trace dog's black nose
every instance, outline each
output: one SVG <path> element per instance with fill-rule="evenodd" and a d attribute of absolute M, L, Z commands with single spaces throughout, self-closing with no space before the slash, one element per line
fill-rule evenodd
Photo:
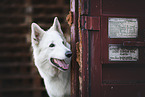
<path fill-rule="evenodd" d="M 66 57 L 70 58 L 72 56 L 72 52 L 70 51 L 68 51 L 65 53 Z"/>

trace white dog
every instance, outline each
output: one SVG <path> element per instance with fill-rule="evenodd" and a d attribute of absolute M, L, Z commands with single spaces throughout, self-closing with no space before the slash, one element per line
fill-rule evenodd
<path fill-rule="evenodd" d="M 37 67 L 39 72 L 41 76 L 44 80 L 45 85 L 47 92 L 48 93 L 50 97 L 70 97 L 70 70 L 69 66 L 70 62 L 70 58 L 72 54 L 69 44 L 66 41 L 63 35 L 60 24 L 57 18 L 58 17 L 55 17 L 54 22 L 51 28 L 46 31 L 45 31 L 39 27 L 36 23 L 32 23 L 31 27 L 32 31 L 31 38 L 33 50 L 34 59 L 36 67 Z"/>

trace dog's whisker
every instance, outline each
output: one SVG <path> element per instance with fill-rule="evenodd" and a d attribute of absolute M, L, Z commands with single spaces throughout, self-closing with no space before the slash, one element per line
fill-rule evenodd
<path fill-rule="evenodd" d="M 46 59 L 41 62 L 42 64 L 46 64 L 48 61 L 48 59 Z"/>

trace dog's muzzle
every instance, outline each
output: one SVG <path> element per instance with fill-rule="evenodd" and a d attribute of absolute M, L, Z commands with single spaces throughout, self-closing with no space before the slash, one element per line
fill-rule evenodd
<path fill-rule="evenodd" d="M 50 59 L 52 64 L 59 69 L 63 71 L 65 71 L 69 69 L 69 64 L 66 64 L 64 60 L 60 60 L 55 58 L 52 58 Z"/>
<path fill-rule="evenodd" d="M 50 60 L 53 66 L 54 66 L 63 71 L 65 71 L 69 69 L 69 64 L 68 64 L 63 60 L 55 58 L 50 58 Z M 65 54 L 66 57 L 69 58 L 72 56 L 72 52 L 71 51 L 67 51 Z"/>

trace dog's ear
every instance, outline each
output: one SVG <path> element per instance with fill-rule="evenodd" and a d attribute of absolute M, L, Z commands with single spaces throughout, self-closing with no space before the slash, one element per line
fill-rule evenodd
<path fill-rule="evenodd" d="M 64 33 L 62 32 L 60 23 L 57 17 L 55 17 L 54 20 L 52 28 L 62 34 Z"/>
<path fill-rule="evenodd" d="M 31 26 L 31 32 L 32 30 L 31 35 L 31 39 L 32 43 L 35 43 L 33 44 L 38 45 L 43 36 L 45 32 L 44 30 L 39 27 L 36 23 L 32 23 Z"/>

